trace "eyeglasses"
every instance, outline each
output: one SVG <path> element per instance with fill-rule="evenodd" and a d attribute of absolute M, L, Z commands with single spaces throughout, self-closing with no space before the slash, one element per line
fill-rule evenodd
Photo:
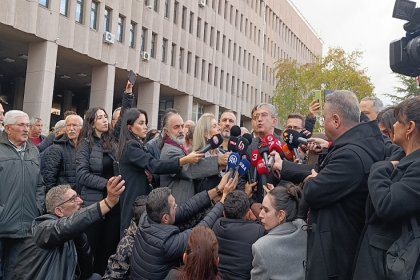
<path fill-rule="evenodd" d="M 294 126 L 288 126 L 285 128 L 294 130 L 299 131 L 304 129 L 302 127 Z"/>
<path fill-rule="evenodd" d="M 61 206 L 68 202 L 75 203 L 79 197 L 80 198 L 82 197 L 78 194 L 76 194 L 72 196 L 72 197 L 65 201 L 61 203 L 56 206 L 57 207 Z"/>
<path fill-rule="evenodd" d="M 268 113 L 266 112 L 262 113 L 258 113 L 254 114 L 253 119 L 254 120 L 258 120 L 259 118 L 260 117 L 264 119 L 270 117 L 268 116 L 272 116 Z"/>

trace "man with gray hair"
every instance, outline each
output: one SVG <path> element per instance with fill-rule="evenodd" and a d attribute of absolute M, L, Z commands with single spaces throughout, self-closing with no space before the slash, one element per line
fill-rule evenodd
<path fill-rule="evenodd" d="M 5 132 L 0 138 L 0 210 L 0 258 L 2 263 L 3 275 L 3 280 L 14 279 L 14 269 L 16 264 L 17 258 L 31 235 L 31 224 L 34 218 L 35 218 L 44 212 L 44 189 L 42 177 L 40 171 L 40 161 L 38 149 L 28 140 L 29 128 L 29 116 L 24 112 L 16 110 L 11 110 L 6 113 L 4 119 Z"/>
<path fill-rule="evenodd" d="M 41 118 L 37 117 L 31 117 L 30 120 L 29 139 L 35 146 L 39 146 L 41 143 L 46 137 L 43 135 L 42 134 L 43 126 L 43 122 Z"/>
<path fill-rule="evenodd" d="M 385 159 L 385 150 L 384 141 L 377 124 L 373 122 L 360 122 L 360 111 L 356 95 L 349 91 L 335 91 L 326 96 L 323 115 L 325 134 L 332 144 L 327 152 L 316 165 L 297 164 L 281 160 L 279 155 L 275 154 L 274 170 L 281 171 L 281 179 L 297 182 L 304 182 L 304 198 L 310 209 L 308 216 L 308 254 L 306 266 L 306 279 L 351 279 L 353 263 L 359 239 L 363 230 L 365 219 L 365 206 L 368 193 L 367 181 L 371 166 L 374 162 Z M 312 138 L 311 145 L 323 144 L 324 140 L 319 140 Z"/>
<path fill-rule="evenodd" d="M 83 119 L 78 115 L 68 115 L 65 120 L 65 130 L 62 136 L 54 140 L 54 144 L 48 148 L 42 156 L 43 167 L 42 172 L 46 188 L 46 193 L 53 186 L 64 184 L 68 184 L 74 187 L 76 179 L 75 175 L 76 175 L 75 148 L 80 131 L 83 124 Z"/>
<path fill-rule="evenodd" d="M 375 120 L 376 120 L 379 113 L 383 108 L 383 102 L 377 97 L 364 97 L 360 102 L 360 108 L 361 112 L 365 114 L 369 119 L 370 121 Z"/>
<path fill-rule="evenodd" d="M 109 179 L 107 183 L 107 196 L 103 200 L 82 209 L 83 199 L 68 185 L 61 185 L 53 188 L 46 194 L 46 205 L 48 213 L 36 218 L 32 225 L 32 229 L 33 235 L 25 249 L 20 255 L 18 263 L 16 267 L 16 279 L 64 279 L 68 280 L 77 279 L 102 279 L 98 274 L 93 274 L 93 258 L 87 238 L 84 232 L 89 226 L 102 219 L 119 202 L 119 198 L 125 188 L 124 183 L 120 175 Z"/>

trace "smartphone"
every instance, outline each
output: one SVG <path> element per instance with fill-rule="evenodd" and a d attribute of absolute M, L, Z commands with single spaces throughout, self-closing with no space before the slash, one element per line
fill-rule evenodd
<path fill-rule="evenodd" d="M 118 161 L 114 161 L 113 164 L 113 170 L 114 176 L 116 176 L 120 175 L 119 163 Z"/>
<path fill-rule="evenodd" d="M 314 102 L 315 100 L 321 104 L 323 101 L 323 95 L 321 90 L 314 90 L 313 92 L 314 94 L 313 98 Z"/>
<path fill-rule="evenodd" d="M 130 70 L 128 77 L 128 79 L 133 86 L 134 86 L 134 85 L 136 81 L 137 76 L 136 75 L 134 71 L 132 70 Z"/>

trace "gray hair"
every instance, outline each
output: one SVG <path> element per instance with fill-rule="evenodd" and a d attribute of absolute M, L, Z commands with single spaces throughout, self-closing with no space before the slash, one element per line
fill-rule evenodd
<path fill-rule="evenodd" d="M 113 120 L 116 120 L 116 114 L 121 111 L 121 107 L 116 108 L 113 112 L 112 117 Z"/>
<path fill-rule="evenodd" d="M 265 108 L 269 109 L 269 110 L 271 113 L 271 115 L 273 118 L 277 118 L 278 117 L 278 113 L 277 109 L 273 104 L 267 103 L 262 103 L 258 104 L 255 108 L 257 110 L 264 107 Z"/>
<path fill-rule="evenodd" d="M 25 117 L 29 119 L 29 118 L 28 114 L 22 111 L 18 110 L 11 110 L 7 112 L 6 111 L 3 122 L 4 126 L 14 124 L 16 124 L 17 118 L 21 117 Z"/>
<path fill-rule="evenodd" d="M 339 114 L 342 119 L 346 122 L 360 123 L 360 110 L 358 101 L 357 97 L 353 92 L 345 90 L 336 90 L 326 96 L 325 103 L 329 103 L 333 107 L 335 112 Z"/>
<path fill-rule="evenodd" d="M 59 131 L 64 128 L 65 128 L 65 120 L 60 120 L 55 124 L 54 129 L 55 131 Z"/>
<path fill-rule="evenodd" d="M 361 100 L 362 101 L 372 101 L 374 109 L 375 109 L 376 113 L 379 113 L 382 109 L 383 111 L 384 106 L 382 101 L 377 97 L 366 97 Z"/>
<path fill-rule="evenodd" d="M 41 121 L 42 123 L 42 119 L 39 117 L 31 117 L 30 120 L 30 125 L 32 125 L 36 124 L 36 123 Z"/>
<path fill-rule="evenodd" d="M 83 118 L 81 116 L 77 115 L 73 115 L 75 114 L 71 115 L 68 115 L 65 119 L 65 123 L 67 124 L 69 118 L 74 117 L 76 117 L 78 120 L 80 124 L 80 126 L 83 126 Z"/>
<path fill-rule="evenodd" d="M 170 214 L 170 209 L 168 199 L 171 194 L 171 190 L 167 187 L 161 187 L 152 190 L 149 194 L 147 198 L 146 207 L 146 211 L 149 218 L 153 221 L 157 223 L 161 223 L 161 220 L 164 214 Z"/>
<path fill-rule="evenodd" d="M 58 186 L 51 188 L 46 195 L 45 201 L 46 205 L 47 212 L 54 215 L 54 211 L 57 206 L 58 205 L 63 202 L 63 198 L 65 194 L 72 187 L 69 185 L 58 185 Z"/>

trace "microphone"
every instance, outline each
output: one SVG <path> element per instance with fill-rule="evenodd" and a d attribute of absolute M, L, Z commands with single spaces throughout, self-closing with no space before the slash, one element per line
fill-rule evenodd
<path fill-rule="evenodd" d="M 246 139 L 247 139 L 249 144 L 253 143 L 252 142 L 252 138 L 253 139 L 252 135 L 248 133 L 246 133 L 241 136 Z"/>
<path fill-rule="evenodd" d="M 217 134 L 208 139 L 207 143 L 208 143 L 205 147 L 198 151 L 196 152 L 201 153 L 205 153 L 212 149 L 214 149 L 218 147 L 222 144 L 223 140 L 222 136 L 219 134 Z"/>
<path fill-rule="evenodd" d="M 260 153 L 266 164 L 267 162 L 268 164 L 269 145 L 269 144 L 263 140 L 266 140 L 264 139 L 263 138 L 259 146 L 258 150 Z M 270 168 L 268 165 L 267 168 Z"/>
<path fill-rule="evenodd" d="M 238 137 L 238 140 L 236 148 L 237 148 L 237 151 L 242 158 L 246 153 L 249 145 L 249 144 L 248 140 L 244 137 Z"/>
<path fill-rule="evenodd" d="M 256 181 L 257 173 L 257 167 L 258 161 L 262 159 L 262 158 L 258 150 L 253 150 L 251 154 L 251 164 L 254 168 L 253 177 L 252 175 L 251 182 L 255 182 Z"/>
<path fill-rule="evenodd" d="M 272 142 L 276 140 L 278 140 L 273 136 L 275 135 L 270 134 L 265 137 L 264 138 L 263 142 L 268 143 L 268 145 L 271 145 Z"/>
<path fill-rule="evenodd" d="M 231 177 L 233 178 L 234 174 L 238 167 L 240 159 L 240 157 L 238 153 L 231 153 L 228 159 L 228 172 L 229 172 Z"/>
<path fill-rule="evenodd" d="M 234 127 L 233 125 L 230 131 L 230 136 L 228 144 L 228 150 L 233 152 L 237 152 L 238 150 L 237 151 L 238 139 L 238 135 L 239 137 L 241 133 L 240 128 L 239 126 L 235 125 Z"/>
<path fill-rule="evenodd" d="M 288 144 L 290 148 L 298 148 L 300 144 L 307 144 L 308 142 L 306 138 L 301 136 L 305 136 L 304 135 L 296 131 L 291 129 L 288 129 L 283 132 L 283 137 L 284 141 Z"/>
<path fill-rule="evenodd" d="M 250 163 L 247 159 L 243 159 L 239 162 L 238 166 L 239 168 L 238 170 L 241 177 L 245 175 L 247 175 L 248 178 L 247 179 L 248 182 L 251 182 L 250 174 L 249 170 L 250 171 L 251 164 Z"/>
<path fill-rule="evenodd" d="M 282 150 L 286 159 L 290 161 L 293 161 L 294 159 L 294 154 L 293 150 L 290 149 L 288 145 L 282 145 Z"/>
<path fill-rule="evenodd" d="M 266 165 L 266 164 L 263 159 L 260 159 L 257 164 L 257 171 L 259 176 L 261 180 L 261 184 L 264 185 L 268 184 L 267 183 L 267 176 L 269 173 L 269 171 Z"/>
<path fill-rule="evenodd" d="M 282 146 L 283 146 L 281 142 L 277 139 L 275 139 L 271 144 L 269 148 L 269 153 L 272 154 L 270 153 L 274 151 L 278 153 L 279 153 L 281 158 L 285 158 L 284 151 L 283 153 Z M 273 166 L 274 158 L 275 157 L 270 157 L 268 165 L 272 167 Z"/>

